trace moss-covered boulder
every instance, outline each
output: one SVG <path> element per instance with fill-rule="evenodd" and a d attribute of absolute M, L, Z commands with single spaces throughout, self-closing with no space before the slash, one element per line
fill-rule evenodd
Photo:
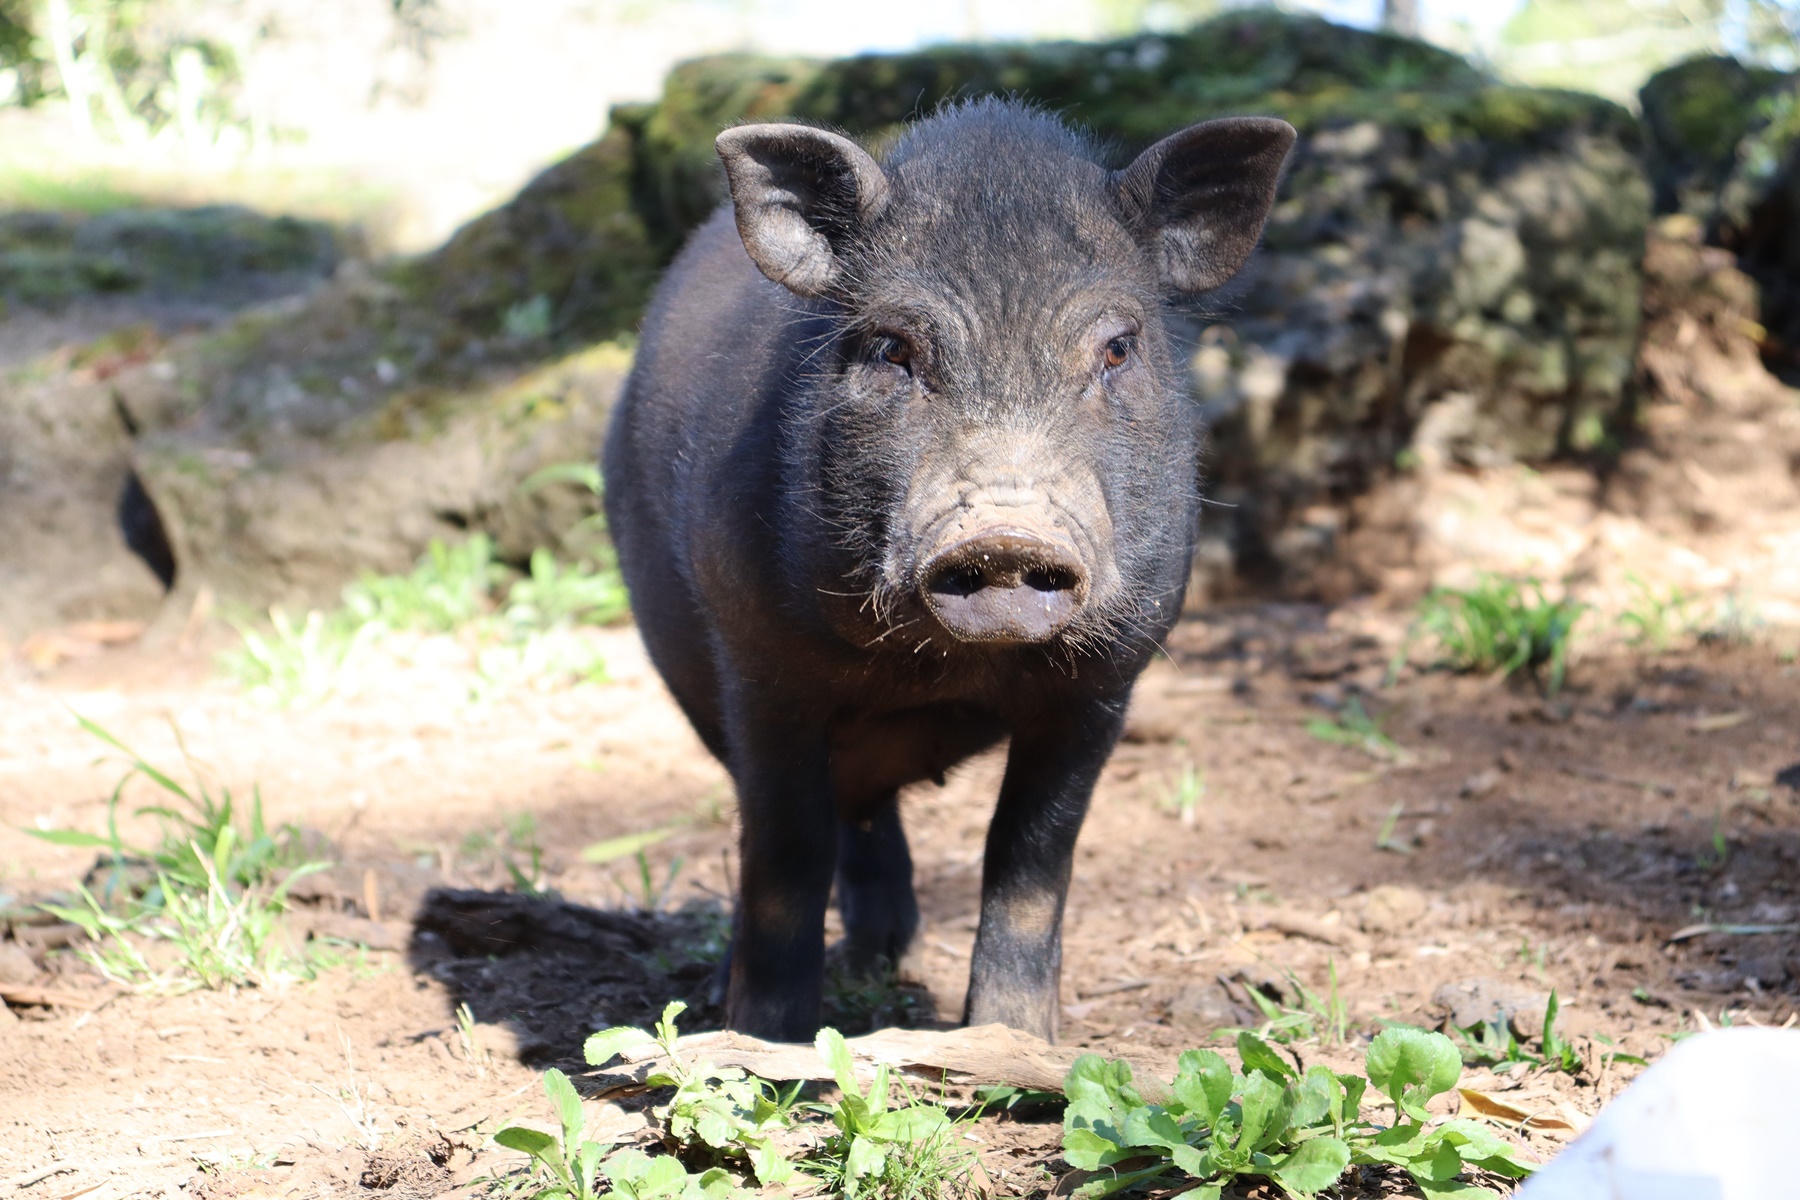
<path fill-rule="evenodd" d="M 1729 57 L 1709 56 L 1678 64 L 1652 77 L 1640 93 L 1658 214 L 1686 214 L 1701 223 L 1707 241 L 1737 253 L 1740 265 L 1760 286 L 1764 354 L 1770 365 L 1791 374 L 1800 374 L 1800 74 L 1747 65 Z"/>
<path fill-rule="evenodd" d="M 1800 76 L 1743 63 L 1729 56 L 1705 56 L 1679 63 L 1652 76 L 1639 93 L 1657 214 L 1685 213 L 1706 223 L 1711 234 L 1730 237 L 1746 224 L 1764 186 L 1775 172 L 1800 127 L 1794 96 Z"/>
<path fill-rule="evenodd" d="M 239 206 L 221 207 L 124 209 L 93 214 L 46 211 L 0 213 L 0 300 L 41 307 L 55 306 L 89 295 L 147 292 L 174 296 L 231 289 L 247 295 L 293 289 L 296 277 L 328 275 L 343 254 L 339 235 L 326 225 L 287 217 L 267 217 Z"/>
<path fill-rule="evenodd" d="M 452 297 L 462 318 L 498 331 L 524 297 L 542 296 L 558 337 L 580 338 L 628 333 L 661 264 L 724 195 L 711 140 L 731 122 L 791 118 L 838 127 L 878 145 L 915 114 L 960 98 L 997 93 L 1026 97 L 1096 131 L 1123 159 L 1169 131 L 1208 117 L 1252 112 L 1286 116 L 1303 134 L 1250 284 L 1213 306 L 1218 321 L 1195 356 L 1201 396 L 1215 422 L 1214 489 L 1239 506 L 1220 527 L 1230 561 L 1277 566 L 1290 579 L 1331 549 L 1329 522 L 1294 522 L 1297 515 L 1358 490 L 1426 434 L 1418 453 L 1467 459 L 1534 458 L 1596 446 L 1620 412 L 1636 339 L 1639 258 L 1649 206 L 1636 121 L 1596 96 L 1498 85 L 1456 56 L 1416 41 L 1263 9 L 1231 14 L 1184 33 L 1147 35 L 1109 43 L 947 47 L 826 62 L 727 56 L 686 63 L 672 71 L 659 102 L 616 109 L 607 137 L 545 175 L 512 204 L 474 222 L 418 267 L 412 285 Z M 605 221 L 581 226 L 580 203 L 628 196 L 630 209 L 604 206 Z M 592 181 L 585 193 L 565 186 L 577 173 Z"/>
<path fill-rule="evenodd" d="M 999 92 L 1025 97 L 1094 130 L 1123 160 L 1156 138 L 1199 119 L 1237 113 L 1282 114 L 1303 132 L 1262 252 L 1246 280 L 1191 321 L 1197 394 L 1216 430 L 1208 467 L 1221 508 L 1206 560 L 1298 582 L 1332 549 L 1340 502 L 1409 454 L 1457 459 L 1536 458 L 1595 445 L 1620 411 L 1635 342 L 1642 236 L 1649 206 L 1634 118 L 1594 96 L 1498 85 L 1455 56 L 1415 41 L 1261 9 L 1230 14 L 1188 31 L 1099 43 L 953 47 L 825 62 L 726 55 L 676 67 L 657 102 L 616 108 L 604 137 L 547 170 L 508 204 L 468 224 L 436 252 L 370 276 L 343 279 L 300 307 L 267 314 L 183 350 L 170 367 L 178 383 L 124 390 L 146 426 L 139 467 L 168 524 L 182 570 L 242 595 L 324 597 L 358 567 L 400 568 L 432 535 L 467 526 L 505 534 L 515 555 L 554 530 L 506 515 L 520 474 L 548 458 L 590 459 L 616 373 L 587 371 L 551 419 L 511 405 L 512 379 L 605 339 L 630 337 L 660 269 L 723 195 L 712 139 L 734 121 L 796 119 L 838 126 L 878 146 L 914 115 L 955 99 Z"/>

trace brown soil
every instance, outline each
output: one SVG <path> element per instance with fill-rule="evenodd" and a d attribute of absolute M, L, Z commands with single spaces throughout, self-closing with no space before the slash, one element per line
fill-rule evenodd
<path fill-rule="evenodd" d="M 1325 995 L 1334 976 L 1354 1032 L 1388 1019 L 1436 1024 L 1510 1003 L 1526 1030 L 1552 987 L 1586 1064 L 1578 1073 L 1473 1071 L 1472 1084 L 1545 1118 L 1524 1140 L 1550 1154 L 1637 1071 L 1610 1052 L 1652 1057 L 1699 1022 L 1792 1020 L 1800 987 L 1800 672 L 1782 629 L 1732 626 L 1663 654 L 1623 646 L 1599 613 L 1562 695 L 1547 701 L 1532 687 L 1416 669 L 1380 686 L 1407 619 L 1404 601 L 1451 556 L 1423 515 L 1460 511 L 1539 549 L 1561 529 L 1585 530 L 1556 563 L 1604 588 L 1627 570 L 1723 595 L 1760 571 L 1777 595 L 1796 528 L 1794 396 L 1764 388 L 1749 408 L 1668 383 L 1612 482 L 1582 470 L 1430 474 L 1370 498 L 1350 520 L 1348 548 L 1385 592 L 1334 606 L 1267 603 L 1209 610 L 1185 620 L 1141 686 L 1125 742 L 1104 774 L 1078 855 L 1066 934 L 1063 1040 L 1158 1061 L 1226 1026 L 1259 1022 L 1251 992 L 1295 1004 L 1298 984 Z M 448 637 L 408 643 L 352 694 L 297 713 L 258 708 L 213 672 L 224 631 L 154 652 L 88 640 L 80 658 L 0 661 L 0 901 L 7 911 L 80 880 L 93 854 L 27 837 L 22 828 L 101 830 L 107 795 L 123 770 L 70 716 L 92 718 L 159 765 L 181 762 L 177 733 L 206 777 L 314 832 L 337 865 L 297 890 L 296 932 L 368 945 L 310 983 L 155 998 L 109 985 L 77 958 L 66 927 L 13 921 L 0 945 L 0 1197 L 435 1195 L 520 1169 L 487 1135 L 516 1118 L 549 1124 L 537 1072 L 554 1064 L 578 1073 L 584 1035 L 612 1023 L 646 1024 L 671 997 L 689 1002 L 684 1029 L 717 1027 L 711 984 L 733 881 L 731 789 L 666 697 L 629 629 L 601 632 L 612 683 L 471 700 L 468 653 Z M 828 1017 L 846 1031 L 951 1020 L 959 1011 L 976 920 L 982 839 L 1003 760 L 989 755 L 906 799 L 925 923 L 902 988 L 835 987 Z M 987 1120 L 975 1131 L 995 1193 L 1030 1196 L 1061 1172 L 1057 1127 Z M 658 897 L 646 898 L 635 862 L 585 863 L 582 846 L 673 824 L 679 829 L 646 851 Z M 1356 696 L 1395 748 L 1335 745 L 1307 730 Z M 645 1137 L 642 1102 L 591 1101 L 600 1136 Z M 508 895 L 535 839 L 553 902 Z M 1356 1049 L 1305 1044 L 1300 1055 L 1354 1064 Z M 1789 932 L 1693 932 L 1712 926 L 1776 926 Z M 1390 1194 L 1399 1183 L 1371 1175 L 1360 1194 Z M 152 799 L 141 779 L 126 789 L 127 807 Z M 1707 562 L 1737 563 L 1709 585 Z"/>
<path fill-rule="evenodd" d="M 38 949 L 50 927 L 15 930 L 45 969 L 33 982 L 68 1003 L 16 1005 L 0 1018 L 0 1143 L 11 1182 L 60 1168 L 19 1191 L 29 1196 L 169 1194 L 204 1165 L 203 1193 L 307 1195 L 390 1172 L 393 1194 L 426 1195 L 515 1163 L 483 1136 L 515 1117 L 546 1118 L 535 1068 L 578 1068 L 582 1037 L 606 1024 L 647 1022 L 667 998 L 686 998 L 691 1030 L 718 1023 L 708 996 L 732 865 L 728 787 L 661 692 L 628 631 L 608 635 L 616 683 L 467 707 L 442 668 L 398 670 L 382 691 L 294 715 L 258 709 L 209 676 L 206 657 L 150 657 L 119 649 L 4 688 L 0 804 L 6 892 L 30 895 L 74 882 L 92 859 L 18 834 L 19 827 L 99 828 L 117 764 L 100 764 L 69 710 L 93 717 L 156 762 L 178 762 L 173 727 L 216 781 L 261 789 L 271 817 L 325 832 L 341 864 L 304 893 L 303 919 L 378 946 L 309 984 L 161 998 L 121 993 L 67 954 Z M 1563 698 L 1441 673 L 1420 674 L 1368 701 L 1405 756 L 1395 762 L 1319 741 L 1304 729 L 1321 704 L 1379 679 L 1396 622 L 1370 609 L 1260 605 L 1187 621 L 1143 684 L 1126 742 L 1104 776 L 1079 855 L 1067 934 L 1064 1040 L 1111 1050 L 1201 1045 L 1216 1026 L 1250 1022 L 1245 986 L 1291 995 L 1291 977 L 1322 993 L 1334 968 L 1353 1023 L 1441 1020 L 1440 987 L 1472 980 L 1560 992 L 1568 1031 L 1609 1036 L 1645 1056 L 1704 1014 L 1779 1023 L 1792 1016 L 1800 947 L 1791 935 L 1669 937 L 1695 922 L 1791 924 L 1800 847 L 1800 792 L 1774 780 L 1800 756 L 1800 669 L 1756 645 L 1585 661 Z M 925 916 L 910 992 L 839 992 L 833 1019 L 849 1029 L 956 1014 L 976 918 L 982 832 L 1002 761 L 989 756 L 907 800 Z M 508 876 L 497 855 L 467 841 L 523 811 L 535 816 L 548 884 L 571 903 L 491 909 Z M 677 857 L 683 864 L 661 914 L 639 913 L 634 869 L 585 864 L 576 849 L 601 839 L 684 821 L 683 831 L 648 851 L 659 884 Z M 1627 1077 L 1590 1044 L 1586 1073 L 1488 1080 L 1572 1118 L 1592 1112 Z M 1205 793 L 1186 819 L 1165 805 L 1188 765 L 1203 773 Z M 1024 1152 L 1053 1160 L 1054 1128 L 1029 1127 Z M 473 1048 L 457 1032 L 459 1002 L 478 1019 Z"/>

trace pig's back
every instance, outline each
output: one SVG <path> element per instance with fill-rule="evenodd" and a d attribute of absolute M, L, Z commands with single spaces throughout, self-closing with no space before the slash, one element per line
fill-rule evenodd
<path fill-rule="evenodd" d="M 646 315 L 633 369 L 614 412 L 602 460 L 608 525 L 647 648 L 704 739 L 718 753 L 717 686 L 711 651 L 720 609 L 702 597 L 725 586 L 747 607 L 765 587 L 756 563 L 773 561 L 767 509 L 779 501 L 779 465 L 773 442 L 783 380 L 790 375 L 795 317 L 806 320 L 803 302 L 763 277 L 745 253 L 728 204 L 698 230 L 667 272 Z M 722 584 L 719 573 L 737 576 Z"/>

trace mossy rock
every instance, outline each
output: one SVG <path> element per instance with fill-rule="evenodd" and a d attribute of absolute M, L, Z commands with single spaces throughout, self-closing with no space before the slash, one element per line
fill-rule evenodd
<path fill-rule="evenodd" d="M 1793 92 L 1799 77 L 1769 68 L 1745 64 L 1729 56 L 1704 56 L 1674 65 L 1651 77 L 1640 92 L 1657 213 L 1685 212 L 1708 222 L 1742 223 L 1746 213 L 1720 213 L 1728 184 L 1741 172 L 1768 165 L 1779 158 L 1800 127 L 1791 114 Z"/>
<path fill-rule="evenodd" d="M 547 455 L 591 460 L 622 364 L 557 397 L 520 399 L 512 382 L 539 365 L 633 333 L 660 270 L 725 194 L 712 140 L 734 121 L 796 119 L 839 127 L 875 145 L 936 104 L 995 92 L 1023 97 L 1093 129 L 1121 161 L 1154 139 L 1197 120 L 1235 113 L 1279 113 L 1303 131 L 1260 253 L 1243 281 L 1194 321 L 1196 392 L 1213 429 L 1212 494 L 1232 504 L 1215 532 L 1241 567 L 1261 563 L 1294 587 L 1330 548 L 1294 533 L 1304 513 L 1354 497 L 1409 452 L 1475 463 L 1587 450 L 1619 422 L 1636 339 L 1640 258 L 1649 203 L 1635 119 L 1595 96 L 1499 86 L 1453 54 L 1410 40 L 1261 9 L 1230 14 L 1188 31 L 1098 43 L 955 47 L 823 61 L 732 55 L 696 60 L 673 69 L 657 102 L 616 108 L 606 135 L 543 172 L 507 204 L 469 223 L 436 252 L 370 273 L 347 272 L 300 306 L 265 312 L 184 347 L 170 384 L 121 390 L 147 430 L 139 471 L 172 525 L 176 554 L 228 594 L 323 597 L 361 566 L 396 570 L 431 537 L 462 527 L 496 532 L 512 555 L 558 535 L 548 520 L 517 521 L 500 498 Z M 229 466 L 231 479 L 183 470 L 195 463 Z M 406 491 L 391 482 L 410 470 L 431 483 Z M 326 499 L 356 528 L 333 528 Z"/>
<path fill-rule="evenodd" d="M 85 295 L 144 291 L 172 296 L 238 284 L 253 286 L 259 278 L 328 274 L 344 255 L 339 234 L 324 224 L 287 217 L 269 217 L 238 206 L 207 206 L 196 208 L 123 209 L 91 215 L 48 212 L 0 213 L 0 298 L 37 306 L 57 306 Z"/>
<path fill-rule="evenodd" d="M 1623 109 L 1595 96 L 1497 85 L 1456 55 L 1410 39 L 1338 26 L 1315 17 L 1260 10 L 1229 14 L 1184 33 L 1146 35 L 1110 42 L 937 47 L 906 54 L 865 55 L 830 62 L 728 54 L 684 63 L 670 72 L 657 103 L 616 107 L 606 136 L 544 172 L 511 203 L 466 225 L 443 249 L 417 262 L 405 278 L 415 294 L 442 297 L 481 334 L 498 333 L 516 304 L 546 296 L 554 336 L 571 341 L 615 337 L 633 330 L 659 270 L 725 194 L 712 143 L 720 129 L 741 121 L 793 119 L 832 126 L 877 144 L 916 116 L 946 102 L 992 94 L 1015 95 L 1061 113 L 1127 155 L 1186 124 L 1220 115 L 1258 113 L 1284 116 L 1308 134 L 1369 121 L 1405 133 L 1411 146 L 1477 140 L 1516 152 L 1542 150 L 1582 133 L 1636 147 L 1637 124 Z"/>
<path fill-rule="evenodd" d="M 1681 213 L 1700 221 L 1708 241 L 1732 250 L 1762 291 L 1760 322 L 1769 331 L 1762 348 L 1769 365 L 1791 377 L 1800 377 L 1800 75 L 1744 64 L 1730 57 L 1708 56 L 1679 64 L 1653 76 L 1641 92 L 1658 213 Z"/>

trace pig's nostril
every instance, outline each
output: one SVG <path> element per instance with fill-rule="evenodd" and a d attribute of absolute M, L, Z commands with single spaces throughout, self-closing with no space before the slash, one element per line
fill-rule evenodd
<path fill-rule="evenodd" d="M 970 565 L 961 567 L 954 567 L 931 579 L 929 586 L 933 591 L 951 595 L 966 596 L 981 590 L 990 585 L 982 570 L 976 566 Z"/>
<path fill-rule="evenodd" d="M 1086 573 L 1072 548 L 1030 535 L 1010 531 L 975 537 L 940 552 L 925 565 L 919 580 L 927 605 L 946 630 L 961 640 L 1009 643 L 1045 641 L 1075 618 L 1086 598 Z"/>
<path fill-rule="evenodd" d="M 1043 592 L 1073 591 L 1079 587 L 1080 577 L 1075 571 L 1059 566 L 1036 566 L 1027 569 L 1022 577 L 1024 586 Z"/>

